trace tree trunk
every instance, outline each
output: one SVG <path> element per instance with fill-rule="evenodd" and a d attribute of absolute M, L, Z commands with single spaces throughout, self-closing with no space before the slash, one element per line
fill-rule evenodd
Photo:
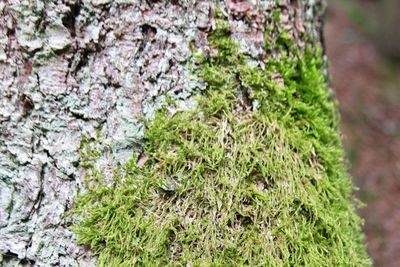
<path fill-rule="evenodd" d="M 86 140 L 96 140 L 101 153 L 88 156 L 96 159 L 94 167 L 102 169 L 106 177 L 111 178 L 115 166 L 143 153 L 145 126 L 138 116 L 151 119 L 159 108 L 168 102 L 167 94 L 183 109 L 192 109 L 195 97 L 208 85 L 193 73 L 193 49 L 213 54 L 206 37 L 215 27 L 215 11 L 220 8 L 228 20 L 233 39 L 240 43 L 240 50 L 250 56 L 256 64 L 264 65 L 269 56 L 264 49 L 265 25 L 279 24 L 279 29 L 288 33 L 289 39 L 302 50 L 307 39 L 316 45 L 322 45 L 322 16 L 325 7 L 320 0 L 312 1 L 267 0 L 259 1 L 221 1 L 219 8 L 215 1 L 129 1 L 91 0 L 35 1 L 7 0 L 0 3 L 1 22 L 0 27 L 0 125 L 0 150 L 0 266 L 95 266 L 97 257 L 91 254 L 89 247 L 77 245 L 75 236 L 69 228 L 75 222 L 66 214 L 72 207 L 77 194 L 84 190 L 85 169 L 82 149 Z M 279 82 L 281 77 L 278 72 L 275 78 Z M 275 56 L 282 52 L 276 49 Z"/>
<path fill-rule="evenodd" d="M 398 28 L 400 21 L 400 5 L 399 1 L 391 0 L 385 0 L 380 3 L 381 6 L 378 20 L 379 24 L 379 32 L 376 37 L 381 48 L 384 53 L 391 57 L 399 59 L 400 57 L 400 44 L 399 46 L 400 38 L 400 31 Z"/>

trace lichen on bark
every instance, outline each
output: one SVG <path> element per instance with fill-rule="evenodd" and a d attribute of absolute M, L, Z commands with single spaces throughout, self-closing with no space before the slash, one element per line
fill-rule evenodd
<path fill-rule="evenodd" d="M 82 138 L 92 139 L 101 134 L 101 155 L 97 164 L 107 171 L 119 162 L 123 162 L 142 149 L 143 124 L 136 119 L 136 115 L 150 116 L 165 100 L 159 96 L 168 91 L 178 100 L 183 101 L 189 97 L 197 83 L 187 75 L 186 63 L 190 56 L 189 43 L 196 30 L 194 4 L 178 5 L 168 2 L 154 3 L 143 1 L 15 1 L 0 2 L 0 128 L 0 191 L 0 266 L 22 266 L 27 263 L 36 266 L 95 266 L 95 259 L 86 248 L 76 245 L 74 236 L 68 228 L 71 222 L 64 214 L 71 208 L 75 197 L 84 184 L 85 170 L 80 167 L 81 160 L 79 150 Z"/>

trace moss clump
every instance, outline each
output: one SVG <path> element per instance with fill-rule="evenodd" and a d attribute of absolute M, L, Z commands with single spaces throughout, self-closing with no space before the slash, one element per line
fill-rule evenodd
<path fill-rule="evenodd" d="M 100 137 L 100 133 L 98 131 L 95 139 L 92 139 L 85 135 L 83 135 L 81 139 L 79 148 L 80 158 L 80 166 L 85 169 L 89 169 L 94 167 L 93 163 L 101 157 L 101 151 L 99 150 L 99 146 L 98 141 Z"/>
<path fill-rule="evenodd" d="M 87 183 L 88 190 L 77 199 L 75 210 L 83 219 L 74 229 L 80 243 L 89 245 L 94 253 L 99 255 L 98 265 L 103 266 L 342 266 L 370 266 L 363 245 L 359 219 L 355 213 L 351 198 L 351 184 L 346 172 L 337 127 L 337 114 L 323 75 L 323 64 L 319 52 L 308 49 L 303 53 L 289 47 L 286 41 L 276 43 L 275 48 L 281 50 L 279 59 L 270 59 L 265 68 L 249 66 L 247 56 L 239 52 L 237 44 L 229 37 L 229 30 L 223 21 L 218 21 L 219 28 L 208 38 L 216 53 L 208 57 L 198 56 L 198 76 L 208 84 L 205 94 L 198 98 L 198 105 L 194 110 L 178 112 L 172 115 L 164 108 L 147 125 L 145 153 L 148 158 L 144 165 L 139 167 L 135 158 L 115 170 L 113 186 L 108 186 L 100 181 L 98 171 L 93 182 Z M 279 83 L 273 81 L 277 75 L 283 80 Z"/>

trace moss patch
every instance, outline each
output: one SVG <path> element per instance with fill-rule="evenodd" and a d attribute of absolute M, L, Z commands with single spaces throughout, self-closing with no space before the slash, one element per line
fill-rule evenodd
<path fill-rule="evenodd" d="M 248 57 L 239 51 L 238 46 L 230 37 L 229 29 L 223 20 L 217 20 L 218 28 L 208 37 L 213 50 L 212 56 L 197 55 L 199 77 L 207 83 L 207 90 L 198 99 L 198 106 L 193 110 L 169 114 L 165 107 L 147 125 L 145 149 L 147 161 L 138 167 L 135 158 L 115 170 L 113 186 L 108 186 L 101 182 L 101 173 L 94 171 L 94 177 L 88 181 L 86 193 L 78 197 L 74 212 L 84 219 L 74 229 L 80 243 L 89 245 L 94 253 L 99 255 L 98 265 L 103 266 L 348 266 L 370 266 L 364 249 L 359 220 L 355 213 L 351 198 L 351 184 L 346 172 L 337 126 L 337 113 L 326 84 L 320 52 L 309 49 L 302 53 L 295 49 L 284 33 L 275 40 L 274 49 L 280 50 L 280 59 L 269 58 L 265 68 L 250 66 Z"/>

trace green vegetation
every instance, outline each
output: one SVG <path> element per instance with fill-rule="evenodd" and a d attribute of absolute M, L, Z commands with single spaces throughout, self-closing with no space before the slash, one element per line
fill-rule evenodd
<path fill-rule="evenodd" d="M 165 107 L 147 125 L 145 149 L 146 161 L 138 166 L 135 158 L 115 170 L 114 180 L 111 186 L 101 181 L 102 174 L 96 170 L 87 183 L 87 191 L 78 198 L 74 212 L 83 219 L 74 229 L 80 243 L 89 245 L 94 253 L 99 255 L 98 266 L 356 266 L 369 266 L 370 262 L 365 252 L 360 227 L 360 220 L 355 213 L 351 198 L 351 184 L 346 172 L 338 131 L 336 107 L 328 90 L 323 73 L 324 66 L 320 52 L 307 49 L 303 52 L 298 51 L 284 32 L 273 41 L 266 33 L 266 49 L 279 49 L 280 58 L 269 57 L 265 68 L 250 66 L 248 56 L 240 52 L 238 46 L 230 37 L 229 29 L 223 20 L 218 20 L 218 28 L 208 37 L 212 49 L 218 51 L 209 56 L 196 53 L 198 76 L 209 85 L 203 95 L 198 97 L 198 106 L 192 111 L 179 111 L 171 115 Z"/>
<path fill-rule="evenodd" d="M 98 159 L 101 157 L 101 150 L 100 152 L 98 141 L 100 137 L 100 133 L 98 131 L 96 137 L 94 140 L 84 135 L 82 136 L 79 149 L 80 155 L 80 166 L 85 169 L 89 169 L 94 167 L 93 163 Z"/>

